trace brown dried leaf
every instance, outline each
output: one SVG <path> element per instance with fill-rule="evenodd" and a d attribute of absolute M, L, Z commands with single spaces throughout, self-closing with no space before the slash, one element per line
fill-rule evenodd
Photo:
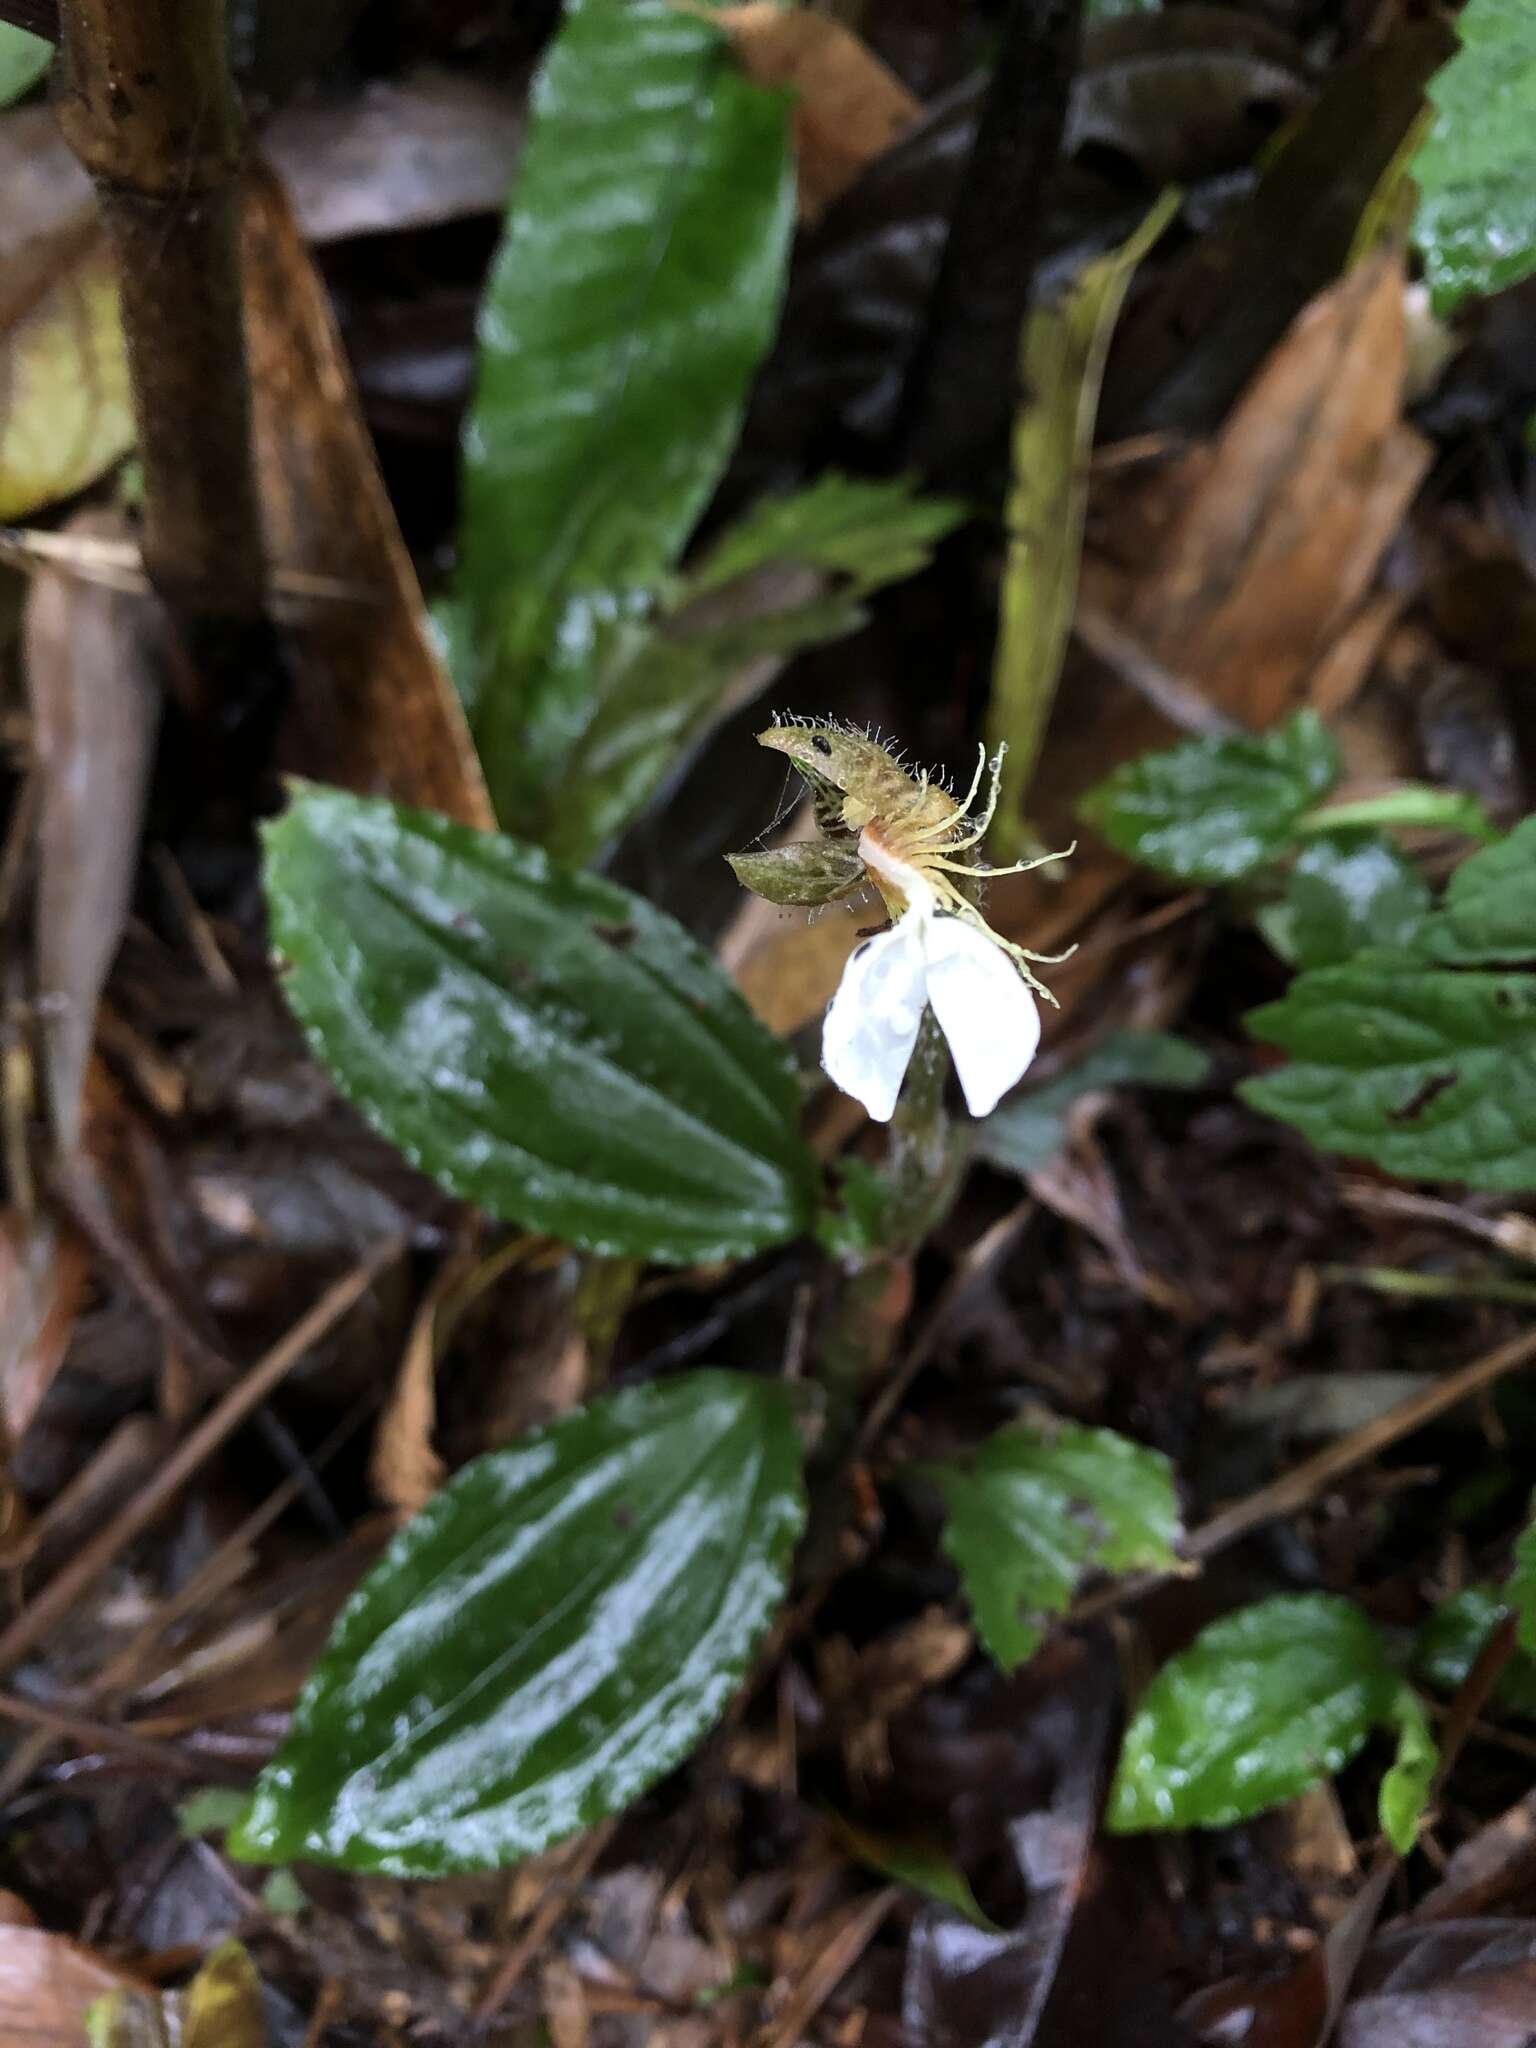
<path fill-rule="evenodd" d="M 26 2048 L 79 2048 L 85 2037 L 85 2015 L 95 2001 L 121 1989 L 138 1989 L 136 1981 L 93 1952 L 64 1937 L 35 1928 L 0 1923 L 0 2041 Z"/>
<path fill-rule="evenodd" d="M 749 0 L 710 13 L 732 37 L 745 72 L 761 85 L 793 90 L 800 215 L 805 221 L 813 221 L 853 183 L 864 166 L 885 151 L 921 115 L 921 105 L 894 74 L 852 31 L 836 20 L 803 7 L 783 8 L 774 0 Z"/>
<path fill-rule="evenodd" d="M 431 635 L 417 580 L 376 465 L 325 292 L 279 184 L 270 172 L 257 169 L 248 178 L 244 230 L 247 328 L 253 389 L 253 432 L 269 553 L 284 569 L 335 580 L 360 592 L 360 601 L 317 604 L 310 622 L 292 632 L 288 646 L 297 684 L 282 751 L 292 767 L 352 789 L 436 810 L 466 824 L 490 830 L 495 820 L 460 705 Z"/>
<path fill-rule="evenodd" d="M 26 1220 L 13 1211 L 0 1218 L 0 1439 L 13 1444 L 20 1439 L 63 1361 L 84 1296 L 88 1267 L 86 1252 L 78 1236 L 62 1224 L 41 1215 Z"/>

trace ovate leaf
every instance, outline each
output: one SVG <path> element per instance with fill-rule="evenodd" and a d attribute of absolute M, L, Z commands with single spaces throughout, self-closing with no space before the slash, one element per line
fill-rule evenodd
<path fill-rule="evenodd" d="M 1211 885 L 1239 880 L 1289 848 L 1297 822 L 1331 789 L 1339 770 L 1337 748 L 1316 713 L 1306 709 L 1273 731 L 1254 738 L 1202 738 L 1142 758 L 1119 769 L 1088 794 L 1080 809 L 1118 851 L 1179 881 Z"/>
<path fill-rule="evenodd" d="M 1415 866 L 1381 833 L 1358 831 L 1325 834 L 1304 844 L 1292 868 L 1284 899 L 1263 915 L 1265 933 L 1287 959 L 1303 968 L 1337 964 L 1370 945 L 1406 945 L 1416 939 L 1430 908 L 1430 889 Z"/>
<path fill-rule="evenodd" d="M 1173 1035 L 1154 1032 L 1125 1031 L 1113 1034 L 1051 1083 L 1014 1094 L 977 1127 L 977 1150 L 992 1166 L 1023 1176 L 1045 1167 L 1060 1150 L 1067 1135 L 1067 1112 L 1082 1095 L 1118 1084 L 1188 1089 L 1202 1086 L 1210 1071 L 1209 1057 L 1197 1047 Z"/>
<path fill-rule="evenodd" d="M 0 23 L 0 108 L 12 105 L 45 75 L 53 58 L 53 46 L 49 41 L 7 22 Z"/>
<path fill-rule="evenodd" d="M 1424 950 L 1439 962 L 1462 965 L 1497 965 L 1536 960 L 1536 815 L 1524 819 L 1508 836 L 1461 863 L 1452 876 L 1438 912 L 1424 935 Z"/>
<path fill-rule="evenodd" d="M 1187 1649 L 1164 1665 L 1143 1694 L 1124 1740 L 1107 1820 L 1114 1831 L 1227 1826 L 1293 1797 L 1350 1761 L 1375 1726 L 1392 1721 L 1400 1684 L 1374 1624 L 1350 1602 L 1321 1593 L 1277 1597 L 1240 1610 L 1205 1629 Z"/>
<path fill-rule="evenodd" d="M 1004 747 L 996 830 L 1001 847 L 1016 850 L 1023 837 L 1024 805 L 1055 695 L 1076 599 L 1089 469 L 1100 391 L 1111 338 L 1132 274 L 1178 210 L 1178 195 L 1170 190 L 1123 246 L 1087 264 L 1060 299 L 1032 309 L 1024 322 L 1019 367 L 1020 405 L 1012 436 L 1012 480 L 1006 508 L 1008 539 L 988 723 L 989 746 Z"/>
<path fill-rule="evenodd" d="M 1414 235 L 1423 256 L 1436 310 L 1445 313 L 1470 294 L 1492 294 L 1536 270 L 1536 14 L 1526 0 L 1470 0 L 1454 19 L 1462 47 L 1429 84 L 1435 122 L 1411 167 L 1420 192 Z"/>
<path fill-rule="evenodd" d="M 470 621 L 453 638 L 470 650 L 460 676 L 489 781 L 504 823 L 541 833 L 571 744 L 586 724 L 592 684 L 614 630 L 643 613 L 709 499 L 730 452 L 751 378 L 777 319 L 794 199 L 784 100 L 746 83 L 721 32 L 668 0 L 571 0 L 536 83 L 524 162 L 481 316 L 479 381 L 465 432 L 465 500 L 457 601 Z"/>
<path fill-rule="evenodd" d="M 1115 1572 L 1173 1567 L 1180 1525 L 1171 1467 L 1164 1456 L 1108 1430 L 1062 1424 L 1047 1431 L 1032 1425 L 1008 1425 L 988 1438 L 971 1460 L 931 1464 L 924 1468 L 940 1487 L 948 1513 L 943 1546 L 958 1568 L 983 1641 L 1003 1670 L 1013 1670 L 1037 1649 L 1049 1618 L 1066 1610 L 1083 1574 L 1092 1568 Z"/>
<path fill-rule="evenodd" d="M 606 1397 L 465 1468 L 393 1542 L 347 1605 L 299 1702 L 288 1739 L 258 1783 L 249 1817 L 230 1839 L 231 1854 L 261 1861 L 299 1858 L 406 1877 L 509 1864 L 624 1808 L 683 1758 L 722 1711 L 778 1605 L 803 1515 L 799 1439 L 783 1388 L 751 1377 L 704 1371 Z"/>
<path fill-rule="evenodd" d="M 1291 1054 L 1289 1065 L 1242 1085 L 1245 1100 L 1297 1127 L 1321 1149 L 1367 1157 L 1391 1173 L 1507 1190 L 1536 1188 L 1536 975 L 1439 968 L 1407 949 L 1371 949 L 1344 964 L 1299 975 L 1283 999 L 1249 1015 L 1254 1034 Z"/>
<path fill-rule="evenodd" d="M 594 1250 L 685 1262 L 754 1250 L 797 1234 L 809 1221 L 815 1167 L 797 1131 L 798 1092 L 792 1065 L 706 953 L 671 919 L 609 882 L 559 869 L 541 851 L 385 803 L 301 784 L 285 816 L 266 830 L 266 884 L 274 943 L 288 965 L 284 992 L 346 1095 L 413 1161 L 451 1190 L 510 1220 Z"/>
<path fill-rule="evenodd" d="M 1441 1692 L 1451 1694 L 1463 1683 L 1488 1639 L 1508 1611 L 1509 1600 L 1527 1610 L 1516 1583 L 1521 1571 L 1520 1548 L 1517 1544 L 1515 1571 L 1505 1590 L 1508 1600 L 1488 1584 L 1473 1584 L 1439 1602 L 1419 1630 L 1412 1653 L 1415 1672 L 1428 1685 Z M 1536 1659 L 1524 1645 L 1507 1660 L 1494 1687 L 1493 1700 L 1501 1710 L 1528 1719 L 1536 1718 Z"/>

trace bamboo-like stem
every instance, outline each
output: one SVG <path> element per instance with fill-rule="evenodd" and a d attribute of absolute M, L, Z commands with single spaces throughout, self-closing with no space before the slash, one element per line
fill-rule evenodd
<path fill-rule="evenodd" d="M 150 577 L 197 658 L 263 620 L 265 581 L 257 490 L 250 438 L 250 399 L 241 305 L 238 216 L 242 137 L 240 108 L 228 65 L 224 0 L 61 0 L 62 78 L 57 111 L 70 148 L 93 179 L 117 264 L 144 483 L 144 563 Z"/>

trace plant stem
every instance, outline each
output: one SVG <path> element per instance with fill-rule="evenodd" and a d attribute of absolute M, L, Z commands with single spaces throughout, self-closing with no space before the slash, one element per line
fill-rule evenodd
<path fill-rule="evenodd" d="M 117 266 L 145 494 L 143 553 L 146 572 L 171 613 L 208 689 L 227 700 L 235 665 L 264 624 L 265 572 L 250 428 L 250 398 L 241 303 L 239 245 L 240 110 L 228 64 L 223 0 L 63 0 L 60 122 L 71 149 L 93 179 Z"/>
<path fill-rule="evenodd" d="M 1011 0 L 970 158 L 961 184 L 925 327 L 903 391 L 894 438 L 900 464 L 920 469 L 931 483 L 974 489 L 976 459 L 985 459 L 1017 409 L 1019 336 L 1027 307 L 1079 49 L 1083 0 Z"/>

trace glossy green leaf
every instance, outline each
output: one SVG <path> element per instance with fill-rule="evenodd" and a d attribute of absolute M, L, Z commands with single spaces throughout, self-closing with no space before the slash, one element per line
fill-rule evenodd
<path fill-rule="evenodd" d="M 923 1469 L 939 1486 L 947 1512 L 944 1548 L 957 1567 L 981 1636 L 998 1666 L 1009 1671 L 1034 1654 L 1050 1617 L 1065 1612 L 1084 1573 L 1092 1568 L 1112 1572 L 1172 1568 L 1180 1526 L 1172 1469 L 1166 1458 L 1111 1431 L 1063 1423 L 1047 1430 L 1031 1425 L 1008 1425 L 989 1437 L 971 1460 L 928 1464 Z"/>
<path fill-rule="evenodd" d="M 1210 1059 L 1200 1049 L 1169 1033 L 1127 1031 L 1115 1033 L 1051 1083 L 1016 1093 L 977 1126 L 976 1142 L 979 1155 L 1001 1170 L 1025 1176 L 1048 1165 L 1066 1141 L 1068 1110 L 1085 1094 L 1113 1086 L 1130 1085 L 1188 1089 L 1202 1086 L 1210 1074 Z"/>
<path fill-rule="evenodd" d="M 645 612 L 712 493 L 732 448 L 751 376 L 776 326 L 794 206 L 785 101 L 746 82 L 718 28 L 666 0 L 570 0 L 535 85 L 527 149 L 481 315 L 479 380 L 466 430 L 457 647 L 468 652 L 458 672 L 497 808 L 506 825 L 541 832 L 571 746 L 587 724 L 591 691 L 616 631 Z"/>
<path fill-rule="evenodd" d="M 791 1551 L 803 1522 L 799 1438 L 784 1388 L 749 1376 L 704 1371 L 607 1396 L 468 1466 L 395 1538 L 343 1611 L 298 1704 L 287 1741 L 259 1780 L 249 1815 L 230 1839 L 230 1853 L 253 1861 L 301 1859 L 410 1877 L 495 1867 L 529 1856 L 627 1806 L 686 1756 L 725 1707 L 782 1598 Z"/>
<path fill-rule="evenodd" d="M 1322 836 L 1303 845 L 1291 870 L 1284 899 L 1262 916 L 1265 934 L 1291 964 L 1310 967 L 1337 964 L 1370 945 L 1407 945 L 1419 934 L 1430 907 L 1430 889 L 1416 867 L 1382 834 L 1357 831 Z"/>
<path fill-rule="evenodd" d="M 1177 880 L 1210 885 L 1239 880 L 1289 848 L 1299 819 L 1334 785 L 1339 767 L 1337 748 L 1317 715 L 1308 709 L 1259 738 L 1199 738 L 1127 764 L 1090 791 L 1080 811 L 1122 853 Z"/>
<path fill-rule="evenodd" d="M 0 107 L 10 107 L 44 77 L 52 60 L 54 47 L 46 40 L 8 22 L 0 23 Z"/>
<path fill-rule="evenodd" d="M 686 592 L 692 599 L 771 565 L 800 564 L 845 579 L 854 595 L 862 597 L 887 584 L 911 576 L 926 564 L 935 545 L 966 518 L 966 506 L 953 499 L 917 496 L 905 481 L 862 481 L 831 472 L 797 493 L 761 498 L 707 553 L 687 577 Z"/>
<path fill-rule="evenodd" d="M 1496 844 L 1466 859 L 1453 873 L 1438 913 L 1424 934 L 1424 950 L 1437 961 L 1455 965 L 1490 966 L 1536 960 L 1536 816 L 1530 816 Z"/>
<path fill-rule="evenodd" d="M 1124 1739 L 1107 1824 L 1116 1832 L 1231 1825 L 1293 1797 L 1344 1765 L 1358 1752 L 1373 1727 L 1393 1721 L 1400 1683 L 1372 1621 L 1347 1600 L 1317 1593 L 1276 1597 L 1245 1608 L 1213 1624 L 1160 1670 L 1142 1696 Z"/>
<path fill-rule="evenodd" d="M 1414 1646 L 1413 1667 L 1425 1684 L 1445 1694 L 1452 1694 L 1466 1678 L 1488 1638 L 1509 1609 L 1505 1598 L 1491 1585 L 1475 1583 L 1441 1601 L 1421 1626 Z M 1528 1719 L 1536 1718 L 1536 1644 L 1524 1644 L 1506 1663 L 1494 1688 L 1493 1701 L 1503 1711 Z M 1517 1547 L 1516 1571 L 1506 1592 L 1523 1614 L 1527 1608 L 1515 1583 L 1521 1566 Z"/>
<path fill-rule="evenodd" d="M 1379 1789 L 1378 1812 L 1384 1834 L 1399 1857 L 1408 1855 L 1415 1842 L 1439 1762 L 1439 1752 L 1422 1705 L 1410 1685 L 1399 1683 L 1390 1717 L 1397 1730 L 1397 1747 L 1393 1763 L 1385 1773 Z"/>
<path fill-rule="evenodd" d="M 1411 168 L 1420 192 L 1413 236 L 1422 252 L 1436 310 L 1446 313 L 1468 295 L 1500 291 L 1536 270 L 1536 13 L 1527 0 L 1469 0 L 1455 19 L 1461 48 L 1429 84 L 1435 121 Z"/>
<path fill-rule="evenodd" d="M 1169 191 L 1122 247 L 1089 263 L 1058 302 L 1039 305 L 1024 320 L 1018 383 L 1022 397 L 1012 436 L 1012 479 L 1006 510 L 1008 537 L 988 719 L 989 748 L 1005 748 L 994 834 L 1005 858 L 1017 857 L 1027 836 L 1023 808 L 1049 718 L 1075 607 L 1091 453 L 1100 391 L 1111 338 L 1132 274 L 1178 210 L 1178 194 Z"/>
<path fill-rule="evenodd" d="M 1518 1641 L 1522 1652 L 1536 1654 L 1536 1515 L 1534 1515 L 1516 1541 L 1512 1568 L 1507 1587 L 1508 1597 L 1517 1614 Z"/>
<path fill-rule="evenodd" d="M 1251 1104 L 1295 1126 L 1323 1150 L 1367 1157 L 1391 1173 L 1505 1190 L 1536 1189 L 1536 975 L 1439 968 L 1414 951 L 1381 948 L 1299 976 L 1282 1000 L 1250 1014 L 1248 1024 L 1255 1034 L 1291 1055 L 1289 1065 L 1243 1084 L 1241 1092 Z"/>
<path fill-rule="evenodd" d="M 560 869 L 541 851 L 386 803 L 300 784 L 284 817 L 266 829 L 266 882 L 273 941 L 289 967 L 282 986 L 312 1042 L 349 1098 L 415 1163 L 446 1187 L 509 1220 L 589 1249 L 681 1262 L 755 1250 L 797 1234 L 809 1222 L 816 1168 L 797 1130 L 798 1090 L 792 1065 L 706 952 L 672 920 L 613 883 Z"/>

